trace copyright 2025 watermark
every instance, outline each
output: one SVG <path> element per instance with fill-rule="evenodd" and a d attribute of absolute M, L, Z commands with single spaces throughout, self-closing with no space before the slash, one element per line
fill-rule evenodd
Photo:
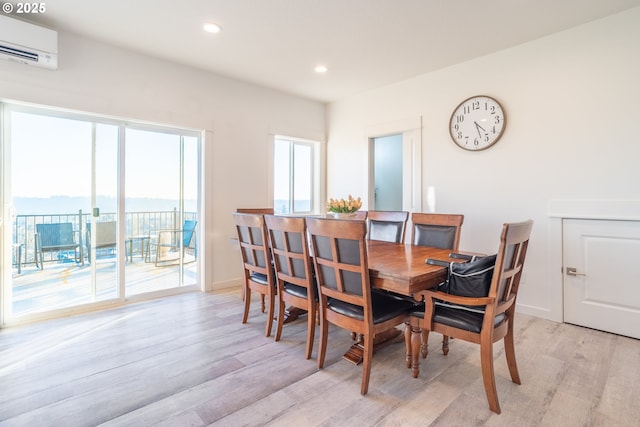
<path fill-rule="evenodd" d="M 17 3 L 12 3 L 6 2 L 2 4 L 1 8 L 3 14 L 15 14 L 19 15 L 24 14 L 41 14 L 46 13 L 46 3 L 42 2 L 38 2 L 24 3 L 21 2 Z"/>

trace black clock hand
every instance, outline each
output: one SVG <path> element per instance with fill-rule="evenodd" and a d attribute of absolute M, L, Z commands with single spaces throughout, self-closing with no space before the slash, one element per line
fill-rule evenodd
<path fill-rule="evenodd" d="M 486 132 L 484 128 L 483 128 L 479 125 L 478 124 L 478 123 L 474 121 L 475 126 L 480 138 L 482 138 L 482 133 L 481 135 L 480 129 L 485 132 Z"/>

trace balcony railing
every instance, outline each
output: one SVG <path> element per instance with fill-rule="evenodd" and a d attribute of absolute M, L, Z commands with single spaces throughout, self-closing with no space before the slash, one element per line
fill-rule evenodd
<path fill-rule="evenodd" d="M 13 243 L 15 247 L 20 246 L 21 250 L 14 253 L 14 265 L 18 264 L 17 254 L 21 252 L 21 265 L 35 264 L 36 259 L 35 242 L 36 224 L 63 223 L 72 223 L 78 239 L 82 254 L 86 249 L 85 239 L 87 227 L 91 214 L 80 210 L 76 213 L 21 215 L 17 215 L 13 224 Z M 178 209 L 167 211 L 125 212 L 125 237 L 136 236 L 153 236 L 160 229 L 181 229 L 180 220 Z M 101 213 L 99 222 L 116 220 L 116 213 Z M 185 212 L 183 220 L 196 220 L 198 215 L 194 212 Z M 45 253 L 45 261 L 55 260 L 61 254 L 53 252 L 54 253 Z"/>

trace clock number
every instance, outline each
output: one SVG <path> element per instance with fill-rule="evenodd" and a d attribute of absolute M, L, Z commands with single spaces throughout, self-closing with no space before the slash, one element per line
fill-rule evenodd
<path fill-rule="evenodd" d="M 473 110 L 477 110 L 480 109 L 480 102 L 476 100 L 476 101 L 473 102 L 472 105 Z"/>
<path fill-rule="evenodd" d="M 501 117 L 498 115 L 496 115 L 495 118 L 495 124 L 500 124 L 501 122 Z"/>
<path fill-rule="evenodd" d="M 464 118 L 465 118 L 464 114 L 462 115 L 456 115 L 456 121 L 457 123 L 461 123 L 464 122 Z"/>

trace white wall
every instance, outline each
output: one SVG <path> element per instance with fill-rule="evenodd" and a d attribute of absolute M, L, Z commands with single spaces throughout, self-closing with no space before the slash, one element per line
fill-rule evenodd
<path fill-rule="evenodd" d="M 235 234 L 231 213 L 237 207 L 261 207 L 272 205 L 267 189 L 269 162 L 268 154 L 271 133 L 279 133 L 302 138 L 323 140 L 325 128 L 325 105 L 142 55 L 61 32 L 59 36 L 59 69 L 54 72 L 7 61 L 0 61 L 0 99 L 26 102 L 155 123 L 172 125 L 208 131 L 205 146 L 205 194 L 206 248 L 204 262 L 207 268 L 206 281 L 207 288 L 224 287 L 237 282 L 241 273 L 239 252 L 232 247 L 229 238 Z"/>
<path fill-rule="evenodd" d="M 519 311 L 562 321 L 562 284 L 557 257 L 561 230 L 548 215 L 551 200 L 584 199 L 629 201 L 640 200 L 640 141 L 637 130 L 640 118 L 640 7 L 626 12 L 500 52 L 332 103 L 328 109 L 328 168 L 327 196 L 332 197 L 367 195 L 367 129 L 382 123 L 422 116 L 423 211 L 425 206 L 427 185 L 435 188 L 436 212 L 465 214 L 460 248 L 488 253 L 497 251 L 499 233 L 504 222 L 532 218 L 535 223 L 519 299 Z M 501 102 L 507 113 L 507 131 L 496 145 L 484 152 L 467 152 L 455 146 L 448 135 L 448 119 L 458 103 L 470 96 L 480 94 L 493 96 Z"/>

